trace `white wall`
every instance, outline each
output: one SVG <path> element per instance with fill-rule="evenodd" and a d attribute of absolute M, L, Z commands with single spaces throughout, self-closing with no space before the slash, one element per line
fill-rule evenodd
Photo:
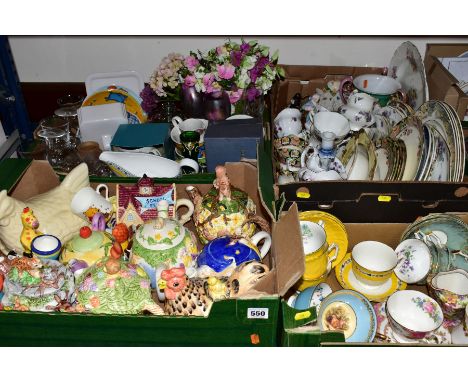
<path fill-rule="evenodd" d="M 190 50 L 199 49 L 203 51 L 221 44 L 226 39 L 222 37 L 157 37 L 137 36 L 111 37 L 107 36 L 87 37 L 66 37 L 54 36 L 50 37 L 10 37 L 10 42 L 21 82 L 82 82 L 90 73 L 130 69 L 138 71 L 146 80 L 163 57 L 172 51 L 187 55 Z M 262 44 L 270 46 L 272 50 L 279 49 L 281 64 L 369 66 L 387 66 L 395 50 L 402 42 L 410 40 L 417 46 L 424 58 L 426 44 L 431 42 L 438 43 L 452 42 L 468 43 L 468 38 L 412 37 L 367 37 L 256 37 Z M 233 40 L 240 41 L 235 36 Z"/>

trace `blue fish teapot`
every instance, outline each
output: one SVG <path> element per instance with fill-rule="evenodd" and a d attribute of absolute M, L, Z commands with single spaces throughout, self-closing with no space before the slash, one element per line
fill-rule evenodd
<path fill-rule="evenodd" d="M 269 233 L 262 231 L 254 235 L 250 239 L 227 236 L 219 237 L 209 242 L 203 249 L 197 258 L 197 273 L 198 277 L 223 276 L 230 276 L 236 267 L 246 262 L 254 260 L 261 262 L 271 247 L 271 237 Z M 257 247 L 258 243 L 263 240 L 263 244 L 260 249 Z"/>

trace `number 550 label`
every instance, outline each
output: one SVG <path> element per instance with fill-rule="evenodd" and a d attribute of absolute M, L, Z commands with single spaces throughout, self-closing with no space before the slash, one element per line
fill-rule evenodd
<path fill-rule="evenodd" d="M 248 308 L 247 313 L 247 318 L 250 319 L 268 319 L 269 308 Z"/>

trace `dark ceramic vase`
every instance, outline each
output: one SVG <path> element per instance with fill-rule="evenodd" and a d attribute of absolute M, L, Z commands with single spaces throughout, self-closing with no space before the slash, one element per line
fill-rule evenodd
<path fill-rule="evenodd" d="M 182 88 L 182 107 L 185 118 L 204 118 L 203 101 L 203 95 L 196 91 L 195 87 Z"/>
<path fill-rule="evenodd" d="M 204 118 L 210 121 L 217 121 L 224 120 L 231 115 L 231 105 L 228 94 L 224 91 L 216 91 L 216 92 L 205 94 L 204 101 Z"/>

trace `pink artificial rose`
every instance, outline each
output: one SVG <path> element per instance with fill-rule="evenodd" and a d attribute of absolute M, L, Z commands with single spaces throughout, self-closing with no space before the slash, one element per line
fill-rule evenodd
<path fill-rule="evenodd" d="M 237 89 L 239 90 L 235 91 L 228 92 L 231 105 L 232 104 L 236 104 L 234 103 L 238 102 L 241 97 L 243 93 L 243 89 Z"/>
<path fill-rule="evenodd" d="M 188 87 L 192 87 L 196 84 L 196 80 L 195 76 L 191 75 L 189 75 L 185 78 L 184 83 L 184 85 Z"/>
<path fill-rule="evenodd" d="M 232 64 L 228 63 L 227 63 L 223 65 L 217 65 L 217 71 L 220 78 L 223 79 L 229 80 L 230 79 L 234 76 L 235 68 Z"/>
<path fill-rule="evenodd" d="M 424 302 L 423 304 L 423 308 L 426 312 L 431 313 L 434 311 L 434 306 L 429 302 Z"/>
<path fill-rule="evenodd" d="M 199 63 L 199 61 L 194 57 L 190 55 L 185 58 L 185 63 L 189 71 L 192 72 L 194 71 Z"/>

